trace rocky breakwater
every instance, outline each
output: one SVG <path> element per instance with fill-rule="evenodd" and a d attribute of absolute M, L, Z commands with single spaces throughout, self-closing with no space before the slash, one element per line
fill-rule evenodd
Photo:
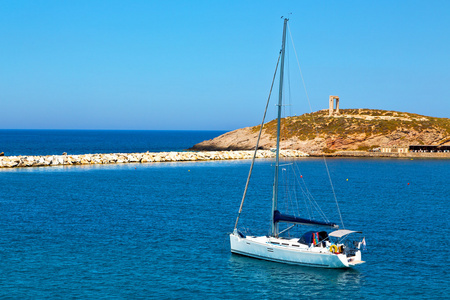
<path fill-rule="evenodd" d="M 143 153 L 123 153 L 101 154 L 65 155 L 39 156 L 6 156 L 0 157 L 0 168 L 34 167 L 55 166 L 83 165 L 98 164 L 145 163 L 170 162 L 193 161 L 224 160 L 252 159 L 254 151 L 211 151 L 195 152 L 191 152 L 163 152 L 153 153 L 149 152 Z M 284 157 L 300 157 L 309 156 L 306 153 L 296 150 L 281 150 L 280 155 Z M 275 154 L 269 150 L 259 150 L 257 153 L 257 158 L 272 158 Z"/>

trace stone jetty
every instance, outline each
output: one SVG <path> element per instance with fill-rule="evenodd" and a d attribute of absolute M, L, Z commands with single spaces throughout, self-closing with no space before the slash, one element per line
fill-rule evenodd
<path fill-rule="evenodd" d="M 195 152 L 159 152 L 153 153 L 149 152 L 143 153 L 125 153 L 95 154 L 69 155 L 71 154 L 43 156 L 0 156 L 0 168 L 36 167 L 57 166 L 82 165 L 99 164 L 146 163 L 171 162 L 194 161 L 225 160 L 250 159 L 253 157 L 254 151 L 207 151 Z M 299 150 L 280 150 L 280 156 L 285 157 L 304 157 L 309 155 Z M 275 156 L 275 153 L 269 150 L 258 150 L 257 154 L 257 158 L 271 158 Z"/>

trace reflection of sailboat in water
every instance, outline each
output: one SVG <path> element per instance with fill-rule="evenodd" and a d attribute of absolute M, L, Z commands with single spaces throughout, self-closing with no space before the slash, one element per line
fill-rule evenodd
<path fill-rule="evenodd" d="M 305 296 L 313 296 L 323 293 L 326 285 L 333 289 L 338 287 L 342 290 L 348 287 L 352 292 L 352 297 L 356 297 L 359 295 L 354 293 L 359 289 L 364 279 L 361 272 L 357 268 L 338 269 L 316 268 L 299 268 L 294 265 L 285 264 L 281 265 L 276 265 L 268 263 L 262 260 L 249 260 L 248 258 L 238 255 L 232 255 L 229 261 L 229 270 L 232 271 L 233 275 L 239 278 L 246 278 L 247 284 L 262 285 L 269 289 L 282 293 L 281 288 L 287 288 L 290 293 Z M 273 289 L 269 288 L 273 284 Z"/>
<path fill-rule="evenodd" d="M 239 218 L 246 195 L 263 126 L 264 118 L 261 125 L 255 152 L 235 226 L 234 231 L 230 235 L 231 252 L 233 253 L 270 261 L 306 266 L 328 268 L 347 268 L 363 263 L 361 259 L 360 242 L 349 240 L 349 235 L 358 232 L 344 229 L 334 231 L 330 233 L 326 231 L 308 231 L 299 238 L 283 237 L 282 233 L 287 233 L 294 227 L 298 225 L 308 225 L 338 229 L 338 225 L 328 221 L 316 202 L 312 200 L 313 208 L 320 213 L 324 220 L 320 221 L 309 218 L 301 218 L 294 215 L 283 214 L 278 208 L 280 156 L 280 142 L 283 80 L 286 36 L 286 30 L 288 19 L 284 19 L 282 46 L 280 53 L 281 60 L 280 69 L 279 101 L 278 103 L 276 159 L 273 186 L 271 221 L 271 230 L 269 236 L 246 236 L 237 229 Z M 280 223 L 293 224 L 281 231 L 280 231 Z"/>

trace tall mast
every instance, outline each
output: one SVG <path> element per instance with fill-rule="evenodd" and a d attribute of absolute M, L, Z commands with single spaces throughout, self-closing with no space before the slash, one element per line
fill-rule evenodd
<path fill-rule="evenodd" d="M 274 219 L 274 212 L 277 210 L 278 192 L 279 163 L 280 143 L 281 123 L 282 101 L 283 81 L 284 69 L 285 47 L 286 34 L 286 30 L 288 19 L 285 17 L 284 21 L 282 41 L 281 56 L 280 76 L 279 93 L 278 109 L 277 124 L 277 131 L 276 152 L 276 156 L 275 171 L 273 187 L 272 209 L 271 222 L 271 236 L 278 236 L 278 223 L 275 224 Z"/>

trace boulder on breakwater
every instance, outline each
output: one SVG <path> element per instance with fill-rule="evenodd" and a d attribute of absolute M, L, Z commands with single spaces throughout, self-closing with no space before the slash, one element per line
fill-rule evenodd
<path fill-rule="evenodd" d="M 4 156 L 0 157 L 0 168 L 32 167 L 80 165 L 99 164 L 141 163 L 169 162 L 192 161 L 225 160 L 251 159 L 255 151 L 206 151 L 204 152 L 170 152 L 122 153 L 100 154 L 66 155 L 32 156 Z M 309 155 L 299 150 L 280 150 L 280 156 L 285 157 L 304 157 Z M 257 158 L 271 158 L 275 156 L 275 153 L 269 150 L 258 150 L 257 154 Z"/>

